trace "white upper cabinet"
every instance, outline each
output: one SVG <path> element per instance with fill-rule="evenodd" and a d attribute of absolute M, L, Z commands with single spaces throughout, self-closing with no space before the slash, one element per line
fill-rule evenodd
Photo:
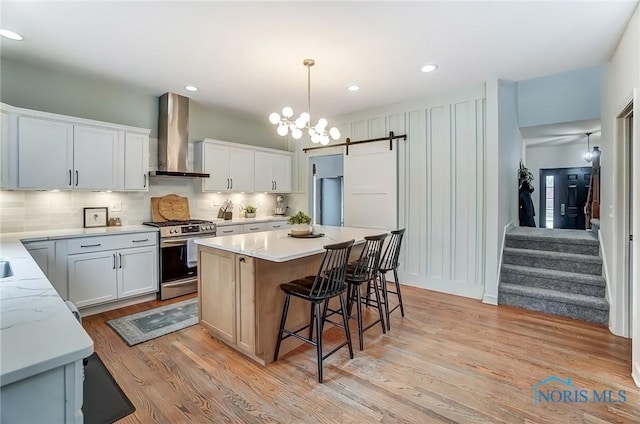
<path fill-rule="evenodd" d="M 2 152 L 0 172 L 2 187 L 32 190 L 81 190 L 106 191 L 127 190 L 148 191 L 147 173 L 148 169 L 149 130 L 32 110 L 18 108 L 0 103 L 2 115 Z"/>
<path fill-rule="evenodd" d="M 9 169 L 9 154 L 10 132 L 9 128 L 10 124 L 10 120 L 9 113 L 2 110 L 0 110 L 0 188 L 4 188 L 9 187 L 9 179 L 8 175 Z"/>
<path fill-rule="evenodd" d="M 291 156 L 287 154 L 279 154 L 255 151 L 255 192 L 291 192 Z"/>
<path fill-rule="evenodd" d="M 291 192 L 291 153 L 259 147 L 240 147 L 235 143 L 211 139 L 206 139 L 196 147 L 196 164 L 199 171 L 210 174 L 210 178 L 203 180 L 203 191 L 208 192 Z"/>
<path fill-rule="evenodd" d="M 73 187 L 74 180 L 73 157 L 73 125 L 69 123 L 29 117 L 19 116 L 18 121 L 18 187 L 28 189 L 69 189 Z"/>
<path fill-rule="evenodd" d="M 237 192 L 254 192 L 253 181 L 253 161 L 254 163 L 253 151 L 249 149 L 237 148 L 231 147 L 227 145 L 205 141 L 200 143 L 196 150 L 196 161 L 202 173 L 210 173 L 210 178 L 203 179 L 202 189 L 206 192 L 228 192 L 232 191 Z"/>
<path fill-rule="evenodd" d="M 120 131 L 102 128 L 89 127 L 75 125 L 74 130 L 73 154 L 74 174 L 74 188 L 89 190 L 118 190 L 120 182 L 120 170 L 119 155 L 121 150 Z"/>
<path fill-rule="evenodd" d="M 143 191 L 148 191 L 149 143 L 149 136 L 145 134 L 125 132 L 124 163 L 124 190 Z"/>

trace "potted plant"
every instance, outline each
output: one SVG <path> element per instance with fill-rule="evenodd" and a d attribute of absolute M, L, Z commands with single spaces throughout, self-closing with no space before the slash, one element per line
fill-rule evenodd
<path fill-rule="evenodd" d="M 287 221 L 291 226 L 291 235 L 305 235 L 311 233 L 311 228 L 310 224 L 311 222 L 311 218 L 301 210 L 294 215 L 290 216 Z"/>
<path fill-rule="evenodd" d="M 256 207 L 251 205 L 244 206 L 245 218 L 255 218 L 257 209 Z"/>

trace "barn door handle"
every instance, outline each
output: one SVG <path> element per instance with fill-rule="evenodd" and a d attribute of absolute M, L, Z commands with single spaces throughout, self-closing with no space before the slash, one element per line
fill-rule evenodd
<path fill-rule="evenodd" d="M 565 204 L 563 204 L 565 203 L 561 204 L 560 212 L 563 217 L 565 214 Z"/>

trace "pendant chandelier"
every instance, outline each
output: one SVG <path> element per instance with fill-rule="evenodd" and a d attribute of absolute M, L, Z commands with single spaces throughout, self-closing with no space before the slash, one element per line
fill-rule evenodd
<path fill-rule="evenodd" d="M 320 118 L 314 127 L 310 125 L 311 121 L 310 80 L 310 68 L 315 65 L 314 59 L 305 59 L 302 64 L 307 67 L 308 81 L 307 91 L 308 97 L 308 106 L 307 111 L 300 114 L 298 118 L 293 119 L 294 113 L 293 109 L 287 106 L 282 109 L 282 116 L 276 112 L 269 114 L 269 120 L 272 124 L 277 125 L 277 133 L 281 136 L 286 136 L 291 130 L 291 135 L 295 140 L 299 140 L 303 134 L 303 130 L 307 130 L 312 142 L 315 144 L 319 143 L 326 146 L 329 142 L 329 137 L 334 140 L 338 140 L 341 135 L 339 130 L 335 126 L 327 130 L 328 121 L 324 118 Z"/>
<path fill-rule="evenodd" d="M 583 159 L 587 162 L 592 162 L 593 158 L 593 154 L 590 150 L 590 140 L 589 138 L 592 133 L 591 132 L 587 132 L 589 133 L 586 133 L 587 137 L 587 152 L 585 152 L 582 156 Z"/>

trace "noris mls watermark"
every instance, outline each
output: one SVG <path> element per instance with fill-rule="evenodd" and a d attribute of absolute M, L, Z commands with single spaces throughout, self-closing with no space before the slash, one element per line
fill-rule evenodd
<path fill-rule="evenodd" d="M 551 403 L 584 403 L 588 402 L 605 403 L 623 403 L 627 401 L 627 395 L 625 390 L 617 390 L 607 389 L 595 390 L 582 389 L 574 387 L 569 376 L 564 380 L 555 376 L 552 376 L 540 381 L 533 386 L 534 392 L 534 404 Z"/>

